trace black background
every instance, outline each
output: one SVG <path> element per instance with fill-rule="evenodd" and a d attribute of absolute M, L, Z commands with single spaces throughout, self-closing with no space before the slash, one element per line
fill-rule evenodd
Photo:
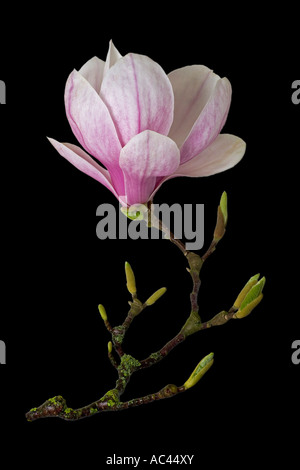
<path fill-rule="evenodd" d="M 0 339 L 6 342 L 7 364 L 0 369 L 1 451 L 13 462 L 28 462 L 35 468 L 44 461 L 54 465 L 81 463 L 87 467 L 104 467 L 106 458 L 112 455 L 149 457 L 153 454 L 194 454 L 193 466 L 203 463 L 239 465 L 271 462 L 280 458 L 290 464 L 295 460 L 299 421 L 299 366 L 293 365 L 291 343 L 299 338 L 298 277 L 299 200 L 298 171 L 299 146 L 298 141 L 300 106 L 291 104 L 292 82 L 300 77 L 297 56 L 295 11 L 274 10 L 264 13 L 255 7 L 241 9 L 212 7 L 209 11 L 189 3 L 172 9 L 153 4 L 136 7 L 71 5 L 64 11 L 59 7 L 8 12 L 6 18 L 9 27 L 1 32 L 1 76 L 7 86 L 7 105 L 1 107 L 2 205 L 2 307 Z M 160 301 L 137 318 L 126 336 L 126 352 L 141 358 L 158 349 L 179 331 L 188 313 L 191 284 L 184 258 L 176 247 L 164 240 L 99 240 L 96 236 L 96 208 L 103 202 L 119 205 L 109 191 L 62 159 L 47 141 L 46 135 L 61 141 L 76 142 L 65 116 L 63 96 L 65 81 L 74 68 L 78 69 L 94 55 L 105 59 L 110 38 L 122 55 L 133 52 L 149 55 L 167 71 L 200 62 L 231 81 L 233 92 L 232 105 L 223 132 L 239 135 L 247 144 L 246 156 L 236 167 L 224 173 L 202 179 L 176 178 L 164 184 L 155 197 L 155 203 L 203 203 L 205 207 L 205 249 L 210 244 L 218 202 L 223 189 L 228 193 L 229 219 L 226 236 L 203 268 L 199 310 L 204 321 L 229 307 L 249 277 L 259 272 L 267 278 L 264 300 L 250 317 L 193 335 L 158 365 L 133 376 L 124 397 L 129 399 L 160 390 L 167 383 L 182 384 L 202 357 L 212 351 L 216 354 L 214 366 L 198 385 L 186 393 L 171 399 L 117 413 L 105 413 L 74 423 L 51 419 L 28 423 L 24 413 L 55 395 L 62 394 L 71 408 L 81 407 L 99 398 L 114 385 L 116 375 L 106 356 L 108 336 L 96 307 L 103 302 L 113 324 L 119 324 L 125 315 L 129 298 L 125 287 L 124 262 L 129 260 L 136 274 L 140 298 L 144 300 L 156 289 L 166 285 L 168 291 Z"/>

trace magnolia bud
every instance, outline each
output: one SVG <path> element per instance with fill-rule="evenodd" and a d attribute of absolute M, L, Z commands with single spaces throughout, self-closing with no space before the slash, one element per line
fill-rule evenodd
<path fill-rule="evenodd" d="M 244 318 L 250 314 L 255 307 L 259 304 L 263 297 L 263 296 L 262 292 L 261 294 L 241 310 L 238 310 L 233 316 L 233 318 L 237 318 L 239 319 Z"/>
<path fill-rule="evenodd" d="M 245 317 L 250 314 L 255 307 L 259 304 L 263 297 L 262 291 L 264 287 L 266 281 L 265 277 L 261 278 L 260 281 L 257 281 L 259 274 L 251 278 L 248 282 L 236 300 L 235 305 L 238 309 L 238 311 L 232 317 L 240 319 Z M 242 292 L 245 289 L 246 294 L 242 296 Z M 251 284 L 250 290 L 245 288 Z"/>
<path fill-rule="evenodd" d="M 260 274 L 258 274 L 256 275 L 251 277 L 242 290 L 238 296 L 234 303 L 234 307 L 238 309 L 245 298 L 245 297 L 250 290 L 257 282 L 259 278 Z"/>
<path fill-rule="evenodd" d="M 154 304 L 166 291 L 167 289 L 164 287 L 158 290 L 153 294 L 149 297 L 145 303 L 145 305 L 149 306 Z"/>
<path fill-rule="evenodd" d="M 222 194 L 220 201 L 220 205 L 218 207 L 217 217 L 217 221 L 216 226 L 214 232 L 214 238 L 215 242 L 217 242 L 224 236 L 227 223 L 228 216 L 227 205 L 227 193 L 224 191 Z"/>
<path fill-rule="evenodd" d="M 220 201 L 220 206 L 221 210 L 224 220 L 225 227 L 226 227 L 228 218 L 227 201 L 227 193 L 224 191 L 222 194 Z"/>
<path fill-rule="evenodd" d="M 98 305 L 98 309 L 102 319 L 103 319 L 104 322 L 108 321 L 107 320 L 107 316 L 106 311 L 103 305 L 99 304 L 101 305 Z"/>
<path fill-rule="evenodd" d="M 211 353 L 210 354 L 204 357 L 199 363 L 196 367 L 191 375 L 184 385 L 183 385 L 186 390 L 192 387 L 197 384 L 197 383 L 213 364 L 214 360 L 214 355 L 215 354 Z"/>
<path fill-rule="evenodd" d="M 127 262 L 125 262 L 125 270 L 127 285 L 126 283 L 128 291 L 132 294 L 136 294 L 136 286 L 135 277 L 132 269 L 129 263 Z"/>

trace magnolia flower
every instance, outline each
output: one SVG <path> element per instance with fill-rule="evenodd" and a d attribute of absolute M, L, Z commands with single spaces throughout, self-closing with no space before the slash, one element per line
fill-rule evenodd
<path fill-rule="evenodd" d="M 90 59 L 79 71 L 73 70 L 66 83 L 65 92 L 65 105 L 67 117 L 73 132 L 82 147 L 68 143 L 61 143 L 51 138 L 49 140 L 59 153 L 81 171 L 94 178 L 108 188 L 118 199 L 123 206 L 146 203 L 151 200 L 162 183 L 171 178 L 179 176 L 196 177 L 212 175 L 230 168 L 240 161 L 245 151 L 245 142 L 238 137 L 228 134 L 219 134 L 226 120 L 231 100 L 231 85 L 227 78 L 221 78 L 204 65 L 193 65 L 177 69 L 167 75 L 158 64 L 146 56 L 132 53 L 122 57 L 111 41 L 105 63 L 97 57 Z M 98 160 L 102 165 L 98 164 L 94 159 Z"/>

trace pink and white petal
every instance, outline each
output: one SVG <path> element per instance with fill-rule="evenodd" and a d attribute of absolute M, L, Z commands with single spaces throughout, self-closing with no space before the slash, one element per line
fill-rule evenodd
<path fill-rule="evenodd" d="M 199 116 L 213 92 L 217 82 L 221 78 L 215 74 L 208 68 L 202 65 L 193 65 L 180 68 L 169 73 L 168 76 L 172 85 L 174 94 L 174 119 L 168 136 L 175 141 L 180 148 L 191 130 L 196 120 Z"/>
<path fill-rule="evenodd" d="M 120 166 L 123 171 L 125 183 L 125 193 L 128 205 L 145 203 L 149 200 L 149 196 L 154 189 L 158 177 L 169 175 L 175 172 L 178 167 L 180 160 L 180 153 L 176 143 L 166 136 L 157 133 L 153 131 L 146 130 L 135 136 L 123 147 L 120 156 Z"/>
<path fill-rule="evenodd" d="M 94 57 L 84 64 L 79 71 L 79 72 L 90 84 L 95 90 L 98 94 L 99 94 L 102 82 L 105 64 L 105 62 L 97 57 L 95 55 Z"/>
<path fill-rule="evenodd" d="M 119 60 L 122 56 L 116 48 L 113 43 L 111 39 L 109 43 L 109 48 L 106 59 L 104 70 L 104 76 L 110 68 Z"/>
<path fill-rule="evenodd" d="M 190 133 L 181 147 L 181 163 L 184 163 L 196 156 L 212 143 L 215 138 L 217 137 L 225 123 L 228 113 L 231 101 L 231 85 L 227 78 L 223 78 L 218 80 L 212 94 L 195 123 Z"/>
<path fill-rule="evenodd" d="M 90 156 L 79 147 L 75 145 L 67 143 L 61 143 L 52 138 L 48 138 L 49 142 L 52 144 L 59 154 L 71 163 L 78 169 L 99 182 L 107 188 L 118 198 L 118 195 L 111 182 L 109 172 L 96 163 Z"/>
<path fill-rule="evenodd" d="M 111 167 L 118 167 L 119 155 L 121 147 L 113 121 L 105 104 L 95 90 L 83 76 L 75 70 L 70 75 L 66 83 L 65 96 L 65 104 L 67 117 L 71 127 L 77 139 L 87 152 L 94 156 L 110 170 Z"/>
<path fill-rule="evenodd" d="M 108 108 L 118 131 L 118 133 L 122 146 L 126 144 L 132 137 L 147 129 L 155 131 L 162 134 L 167 135 L 170 129 L 173 120 L 174 98 L 172 87 L 170 82 L 167 76 L 161 67 L 155 62 L 146 56 L 130 53 L 118 60 L 113 67 L 110 68 L 103 79 L 100 95 Z"/>
<path fill-rule="evenodd" d="M 176 176 L 188 176 L 193 177 L 208 176 L 222 172 L 231 168 L 237 164 L 243 158 L 246 148 L 246 143 L 239 137 L 229 134 L 220 134 L 210 145 L 197 156 L 185 163 L 180 165 L 173 175 Z"/>
<path fill-rule="evenodd" d="M 197 156 L 185 163 L 180 165 L 174 173 L 160 180 L 149 198 L 152 200 L 155 194 L 163 183 L 168 180 L 178 176 L 195 177 L 201 177 L 208 176 L 225 171 L 235 166 L 242 158 L 245 152 L 246 146 L 245 142 L 238 137 L 228 134 L 220 134 L 213 143 Z"/>

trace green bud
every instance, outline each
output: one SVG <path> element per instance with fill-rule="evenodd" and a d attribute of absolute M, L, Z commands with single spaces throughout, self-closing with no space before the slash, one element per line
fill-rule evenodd
<path fill-rule="evenodd" d="M 194 370 L 189 378 L 185 383 L 184 385 L 183 385 L 186 390 L 192 387 L 197 384 L 197 383 L 209 369 L 213 364 L 214 360 L 214 355 L 215 354 L 211 353 L 210 354 L 204 357 L 199 363 Z"/>
<path fill-rule="evenodd" d="M 127 285 L 126 283 L 128 291 L 132 294 L 136 294 L 136 286 L 135 277 L 132 269 L 129 263 L 127 262 L 125 262 L 125 270 Z"/>
<path fill-rule="evenodd" d="M 222 194 L 218 208 L 217 215 L 217 220 L 214 232 L 214 241 L 217 242 L 224 236 L 227 223 L 228 216 L 227 205 L 227 193 L 224 191 Z"/>
<path fill-rule="evenodd" d="M 153 294 L 149 297 L 145 303 L 148 306 L 152 305 L 165 293 L 167 289 L 164 287 L 158 290 Z"/>
<path fill-rule="evenodd" d="M 234 307 L 237 308 L 238 308 L 242 305 L 241 304 L 250 290 L 257 282 L 259 278 L 260 274 L 258 274 L 256 275 L 251 277 L 242 290 L 239 294 L 237 298 L 234 303 Z"/>
<path fill-rule="evenodd" d="M 259 304 L 263 297 L 263 296 L 262 292 L 260 295 L 251 302 L 246 305 L 242 310 L 238 310 L 233 316 L 233 318 L 237 318 L 240 319 L 244 318 L 250 314 L 255 307 Z"/>
<path fill-rule="evenodd" d="M 260 281 L 257 281 L 259 274 L 251 278 L 248 282 L 243 290 L 249 285 L 251 286 L 243 297 L 242 299 L 241 293 L 237 300 L 240 298 L 240 306 L 238 301 L 235 302 L 235 306 L 239 309 L 233 316 L 233 318 L 237 318 L 239 319 L 244 318 L 249 315 L 252 311 L 261 301 L 263 297 L 262 291 L 264 287 L 266 281 L 265 277 L 261 278 Z"/>
<path fill-rule="evenodd" d="M 106 311 L 103 305 L 100 304 L 98 307 L 98 309 L 102 319 L 103 319 L 104 322 L 107 321 L 107 316 Z"/>
<path fill-rule="evenodd" d="M 261 294 L 265 284 L 266 279 L 263 277 L 257 282 L 251 288 L 245 297 L 240 306 L 240 310 L 242 310 L 250 303 L 254 300 Z"/>
<path fill-rule="evenodd" d="M 227 224 L 228 217 L 227 204 L 227 193 L 224 191 L 222 194 L 220 201 L 220 205 L 221 211 L 223 215 L 225 227 Z"/>

